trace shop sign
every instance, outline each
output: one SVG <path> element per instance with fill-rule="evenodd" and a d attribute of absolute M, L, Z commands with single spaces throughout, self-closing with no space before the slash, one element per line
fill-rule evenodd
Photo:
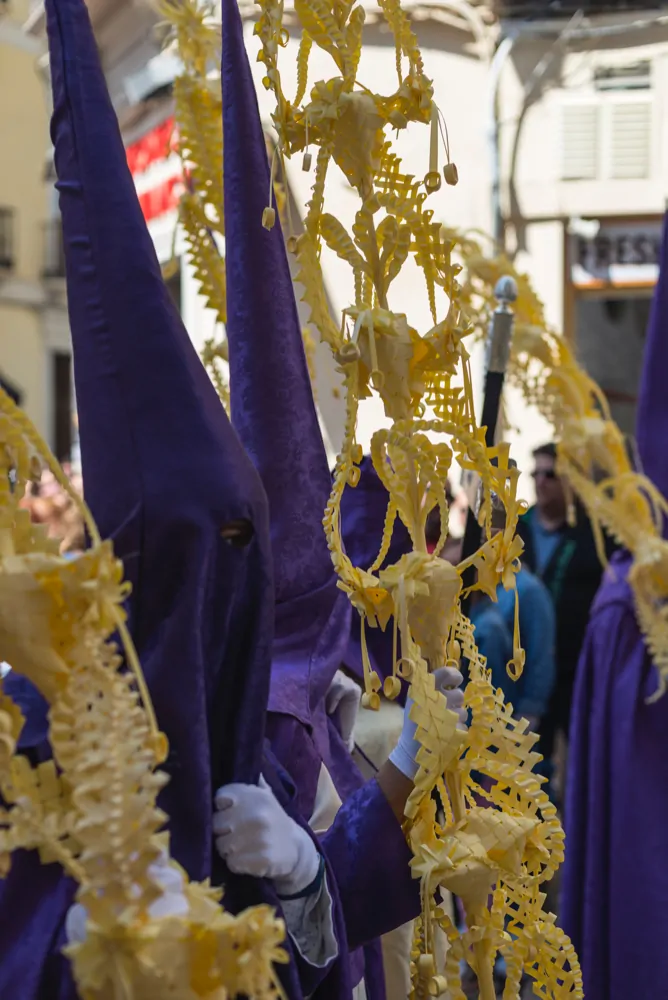
<path fill-rule="evenodd" d="M 658 276 L 662 229 L 662 222 L 624 222 L 609 224 L 603 221 L 597 233 L 591 236 L 573 233 L 570 238 L 571 280 L 576 288 L 592 288 L 645 286 L 654 284 Z"/>

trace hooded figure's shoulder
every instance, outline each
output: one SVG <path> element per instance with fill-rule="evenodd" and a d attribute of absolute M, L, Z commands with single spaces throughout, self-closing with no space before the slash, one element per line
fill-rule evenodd
<path fill-rule="evenodd" d="M 613 555 L 603 575 L 601 583 L 591 608 L 590 618 L 591 620 L 609 610 L 614 606 L 618 606 L 620 613 L 626 610 L 634 615 L 633 594 L 628 579 L 633 560 L 631 553 L 626 550 L 618 550 Z"/>

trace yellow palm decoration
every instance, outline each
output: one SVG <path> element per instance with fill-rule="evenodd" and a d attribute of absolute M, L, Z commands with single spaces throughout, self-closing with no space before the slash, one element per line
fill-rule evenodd
<path fill-rule="evenodd" d="M 157 6 L 170 28 L 167 44 L 175 43 L 183 68 L 174 83 L 176 135 L 176 148 L 182 163 L 186 189 L 180 200 L 179 219 L 183 227 L 187 251 L 201 295 L 221 326 L 226 323 L 226 295 L 225 264 L 220 248 L 224 236 L 222 107 L 219 73 L 216 69 L 220 62 L 220 29 L 213 20 L 214 7 L 212 3 L 192 0 L 157 0 Z M 208 340 L 202 353 L 202 360 L 225 407 L 229 410 L 229 396 L 226 374 L 226 342 L 223 335 L 219 340 Z"/>
<path fill-rule="evenodd" d="M 469 313 L 470 295 L 453 254 L 455 243 L 435 220 L 430 195 L 441 186 L 435 142 L 424 181 L 405 174 L 389 140 L 389 131 L 427 123 L 438 136 L 438 114 L 416 41 L 399 0 L 380 0 L 379 7 L 395 40 L 398 86 L 392 95 L 377 95 L 358 79 L 364 8 L 335 0 L 296 0 L 294 9 L 303 31 L 298 56 L 298 92 L 294 98 L 284 94 L 278 61 L 287 37 L 280 1 L 260 0 L 259 35 L 266 87 L 274 93 L 279 159 L 302 153 L 304 169 L 314 166 L 313 186 L 301 237 L 291 240 L 312 321 L 337 360 L 345 385 L 346 428 L 324 524 L 339 582 L 362 617 L 363 627 L 395 627 L 401 635 L 402 656 L 384 687 L 388 698 L 398 694 L 398 674 L 408 679 L 420 744 L 419 771 L 406 810 L 406 831 L 414 853 L 413 871 L 422 884 L 423 912 L 413 948 L 414 996 L 461 995 L 458 960 L 465 958 L 477 972 L 483 1000 L 494 998 L 493 961 L 499 950 L 506 955 L 510 972 L 506 997 L 517 997 L 523 968 L 533 976 L 539 996 L 582 997 L 580 972 L 571 945 L 544 910 L 540 885 L 552 876 L 563 858 L 563 834 L 555 812 L 532 769 L 539 758 L 533 749 L 536 740 L 493 688 L 475 644 L 472 625 L 461 612 L 462 572 L 472 563 L 478 572 L 473 587 L 494 597 L 498 583 L 514 589 L 521 542 L 513 536 L 522 505 L 516 497 L 518 473 L 510 464 L 507 444 L 490 449 L 474 419 L 467 339 L 474 329 Z M 339 502 L 345 489 L 356 487 L 362 453 L 355 437 L 359 400 L 377 394 L 392 425 L 372 435 L 372 461 L 389 494 L 382 548 L 372 567 L 355 567 L 342 549 Z M 471 559 L 456 568 L 437 556 L 447 537 L 448 513 L 443 484 L 454 460 L 479 474 L 484 491 L 479 515 L 484 541 Z M 392 284 L 409 258 L 420 268 L 432 318 L 431 329 L 417 331 L 409 316 L 392 309 Z M 435 690 L 432 669 L 467 658 L 470 678 L 466 696 L 473 718 L 468 732 L 460 732 L 442 694 Z M 333 252 L 351 268 L 351 299 L 338 324 L 329 313 L 320 257 Z M 350 232 L 327 209 L 327 177 L 338 166 L 359 196 L 360 204 Z M 439 884 L 459 894 L 466 906 L 468 929 L 461 937 L 433 899 Z M 397 515 L 406 524 L 414 551 L 379 573 Z M 309 59 L 315 46 L 330 55 L 337 76 L 315 83 L 307 97 Z M 434 555 L 426 553 L 425 518 L 436 504 L 441 510 L 442 535 Z M 434 923 L 442 925 L 451 944 L 445 966 L 437 969 L 433 948 Z M 365 656 L 365 706 L 378 707 L 381 683 Z M 508 518 L 505 532 L 492 536 L 492 493 L 503 503 Z M 523 656 L 516 634 L 512 673 L 521 671 Z M 443 173 L 446 183 L 456 183 L 456 167 L 448 162 Z M 436 812 L 433 792 L 439 792 L 442 813 Z M 266 210 L 262 224 L 272 225 L 272 211 Z"/>
<path fill-rule="evenodd" d="M 345 382 L 346 432 L 325 524 L 334 563 L 353 604 L 371 627 L 398 627 L 405 655 L 394 671 L 410 679 L 423 748 L 417 785 L 407 810 L 416 873 L 423 881 L 425 907 L 414 955 L 416 993 L 459 995 L 457 961 L 465 956 L 478 971 L 483 996 L 491 996 L 491 961 L 497 949 L 505 952 L 509 973 L 505 997 L 516 996 L 523 968 L 532 974 L 539 996 L 582 995 L 578 965 L 569 942 L 544 912 L 538 885 L 553 874 L 563 855 L 563 836 L 553 809 L 532 773 L 534 741 L 491 687 L 470 626 L 458 608 L 462 571 L 425 554 L 424 521 L 434 503 L 441 507 L 444 544 L 448 513 L 441 485 L 454 458 L 482 478 L 484 543 L 471 560 L 477 571 L 476 587 L 493 596 L 499 582 L 512 589 L 522 543 L 515 537 L 517 472 L 509 467 L 507 446 L 489 450 L 474 421 L 466 337 L 484 331 L 497 279 L 512 273 L 519 289 L 509 377 L 556 428 L 560 467 L 592 516 L 602 558 L 601 526 L 635 554 L 631 578 L 640 622 L 660 671 L 660 695 L 668 678 L 668 633 L 665 597 L 668 586 L 668 545 L 661 538 L 661 519 L 667 505 L 648 481 L 631 469 L 622 440 L 599 389 L 578 367 L 565 342 L 546 327 L 542 306 L 527 280 L 505 258 L 485 252 L 479 239 L 436 225 L 425 201 L 441 184 L 433 154 L 424 183 L 404 174 L 386 135 L 388 128 L 405 128 L 412 122 L 438 122 L 417 43 L 398 0 L 380 0 L 379 6 L 394 37 L 398 85 L 394 95 L 376 95 L 357 81 L 364 14 L 361 7 L 322 0 L 294 4 L 303 31 L 298 54 L 297 92 L 291 102 L 283 93 L 277 61 L 285 38 L 280 4 L 263 0 L 258 26 L 267 85 L 276 94 L 277 159 L 304 150 L 304 168 L 311 167 L 310 144 L 316 147 L 314 185 L 302 237 L 290 237 L 312 322 L 338 359 Z M 222 145 L 217 83 L 212 91 L 206 68 L 214 43 L 207 7 L 164 0 L 162 9 L 173 24 L 186 70 L 177 107 L 186 165 L 198 167 L 197 194 L 187 193 L 181 210 L 202 291 L 223 322 L 225 313 L 224 267 L 209 230 L 224 231 L 218 196 Z M 382 547 L 372 567 L 354 567 L 342 551 L 338 508 L 343 490 L 356 484 L 361 451 L 355 442 L 358 400 L 378 392 L 393 426 L 374 435 L 371 452 L 389 497 Z M 463 737 L 430 682 L 429 667 L 460 658 L 462 648 L 471 666 L 468 699 L 474 722 Z M 421 334 L 390 307 L 391 284 L 411 256 L 423 272 L 433 328 Z M 335 253 L 352 267 L 353 298 L 339 325 L 331 318 L 320 263 L 322 250 Z M 361 204 L 351 233 L 325 207 L 326 177 L 333 162 L 359 192 Z M 470 928 L 461 939 L 445 914 L 431 905 L 430 891 L 440 881 L 467 901 Z M 379 575 L 397 515 L 408 525 L 415 552 Z M 329 53 L 340 76 L 316 83 L 306 101 L 309 61 L 314 45 Z M 431 953 L 431 926 L 436 919 L 452 943 L 442 975 Z M 204 359 L 225 399 L 220 362 L 226 360 L 225 342 L 207 344 Z M 490 538 L 492 491 L 507 508 L 505 532 Z M 381 684 L 366 662 L 365 706 L 377 708 Z M 438 787 L 447 813 L 444 826 L 437 821 L 430 794 Z M 510 672 L 517 677 L 524 659 L 517 634 Z M 385 682 L 385 695 L 393 698 L 400 687 L 396 676 Z M 492 779 L 492 790 L 484 793 L 474 774 Z M 446 183 L 457 180 L 453 163 L 443 169 Z M 481 810 L 477 803 L 486 796 L 497 811 Z"/>
<path fill-rule="evenodd" d="M 182 63 L 182 70 L 174 83 L 176 138 L 176 149 L 182 163 L 185 188 L 179 203 L 179 220 L 183 228 L 187 254 L 201 295 L 222 329 L 218 337 L 207 341 L 201 353 L 201 358 L 225 407 L 229 412 L 229 392 L 227 378 L 227 343 L 224 331 L 227 315 L 225 260 L 221 248 L 224 237 L 222 105 L 220 71 L 220 26 L 214 19 L 214 5 L 206 0 L 157 0 L 157 7 L 169 27 L 166 45 L 175 45 Z M 277 206 L 282 215 L 286 205 L 286 196 L 281 184 L 275 180 L 274 189 Z M 311 347 L 306 333 L 304 346 Z"/>

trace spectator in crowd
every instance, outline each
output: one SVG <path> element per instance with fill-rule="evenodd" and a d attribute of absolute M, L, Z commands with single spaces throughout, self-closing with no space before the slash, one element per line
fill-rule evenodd
<path fill-rule="evenodd" d="M 557 734 L 568 738 L 575 672 L 589 616 L 589 610 L 601 580 L 602 569 L 597 553 L 591 524 L 581 508 L 575 505 L 575 522 L 571 525 L 567 516 L 567 498 L 564 484 L 556 469 L 556 446 L 551 443 L 537 448 L 534 453 L 535 465 L 533 475 L 536 486 L 536 504 L 519 520 L 518 531 L 524 542 L 523 565 L 536 575 L 547 588 L 556 615 L 556 680 L 548 708 L 541 725 L 541 751 L 548 761 L 553 759 Z"/>
<path fill-rule="evenodd" d="M 85 547 L 85 530 L 82 516 L 77 506 L 49 470 L 45 470 L 38 482 L 31 483 L 21 505 L 30 512 L 32 521 L 45 527 L 50 537 L 59 540 L 61 553 L 71 555 L 81 552 Z M 81 477 L 71 473 L 66 465 L 63 470 L 69 474 L 70 482 L 77 493 L 82 494 Z"/>
<path fill-rule="evenodd" d="M 486 595 L 474 592 L 471 599 L 470 618 L 475 628 L 475 637 L 479 652 L 486 658 L 487 666 L 491 671 L 494 684 L 505 689 L 505 682 L 513 683 L 507 675 L 506 664 L 513 656 L 512 625 L 508 626 L 496 604 Z M 433 551 L 439 539 L 441 527 L 441 520 L 439 508 L 435 507 L 428 516 L 425 531 L 428 550 Z M 461 561 L 463 539 L 449 534 L 441 554 L 443 558 L 456 565 Z M 449 486 L 446 483 L 446 498 L 451 512 L 455 501 Z"/>
<path fill-rule="evenodd" d="M 555 611 L 547 588 L 522 558 L 516 577 L 520 638 L 525 654 L 525 664 L 521 677 L 515 682 L 504 669 L 498 680 L 493 673 L 494 682 L 503 689 L 506 700 L 513 704 L 516 716 L 527 719 L 533 732 L 539 732 L 542 720 L 547 713 L 554 690 L 556 671 L 556 620 Z M 497 607 L 509 633 L 512 637 L 515 621 L 516 593 L 499 585 L 497 589 Z M 492 524 L 493 532 L 503 531 L 506 525 L 506 515 L 502 506 L 498 505 L 493 509 Z"/>
<path fill-rule="evenodd" d="M 518 681 L 513 681 L 505 668 L 512 655 L 512 638 L 515 614 L 515 591 L 507 591 L 500 585 L 497 590 L 497 603 L 478 593 L 473 593 L 470 612 L 479 650 L 486 658 L 495 685 L 503 690 L 507 700 L 512 703 L 518 716 L 526 718 L 534 731 L 539 731 L 541 719 L 546 715 L 554 689 L 556 669 L 555 658 L 555 612 L 547 588 L 523 561 L 516 578 L 519 603 L 520 635 L 526 658 L 523 674 Z M 435 507 L 427 519 L 426 535 L 428 547 L 433 551 L 440 533 L 440 513 Z M 461 539 L 448 536 L 442 555 L 455 565 L 461 558 Z M 505 527 L 505 511 L 500 507 L 493 512 L 493 531 L 500 531 Z M 454 500 L 448 487 L 446 493 L 451 510 Z"/>
<path fill-rule="evenodd" d="M 516 576 L 516 584 L 519 603 L 519 618 L 520 636 L 526 659 L 522 676 L 514 682 L 505 671 L 499 683 L 507 699 L 513 703 L 517 715 L 528 720 L 532 729 L 538 733 L 542 719 L 547 713 L 554 689 L 556 672 L 555 652 L 556 638 L 556 621 L 555 612 L 546 587 L 536 575 L 523 562 Z M 500 585 L 497 590 L 498 610 L 510 634 L 513 630 L 515 611 L 515 595 L 513 591 L 507 591 Z"/>

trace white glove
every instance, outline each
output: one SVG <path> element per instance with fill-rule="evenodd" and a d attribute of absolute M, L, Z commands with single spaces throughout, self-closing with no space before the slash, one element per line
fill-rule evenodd
<path fill-rule="evenodd" d="M 279 896 L 290 896 L 302 891 L 315 881 L 320 868 L 320 856 L 311 838 L 281 807 L 265 780 L 261 777 L 259 786 L 235 783 L 222 787 L 216 793 L 213 826 L 216 837 L 216 848 L 232 872 L 273 880 Z"/>
<path fill-rule="evenodd" d="M 187 915 L 189 907 L 184 890 L 184 878 L 182 872 L 170 864 L 166 854 L 162 856 L 148 868 L 150 877 L 163 889 L 163 894 L 148 907 L 148 915 L 152 918 Z M 88 917 L 87 909 L 79 902 L 70 907 L 66 917 L 66 933 L 69 944 L 82 944 L 87 938 L 86 926 Z"/>
<path fill-rule="evenodd" d="M 399 741 L 388 758 L 402 774 L 411 780 L 415 778 L 419 768 L 416 759 L 420 746 L 416 738 L 417 725 L 410 719 L 410 711 L 413 704 L 412 699 L 408 698 L 405 707 L 403 728 Z M 435 688 L 445 695 L 448 708 L 458 714 L 459 718 L 458 728 L 466 728 L 467 711 L 464 707 L 464 693 L 461 687 L 464 678 L 457 668 L 443 667 L 434 671 Z"/>
<path fill-rule="evenodd" d="M 337 669 L 325 698 L 326 710 L 329 717 L 338 716 L 337 720 L 340 733 L 350 752 L 354 749 L 354 730 L 359 710 L 361 698 L 361 690 L 357 683 L 346 675 L 343 671 Z"/>

